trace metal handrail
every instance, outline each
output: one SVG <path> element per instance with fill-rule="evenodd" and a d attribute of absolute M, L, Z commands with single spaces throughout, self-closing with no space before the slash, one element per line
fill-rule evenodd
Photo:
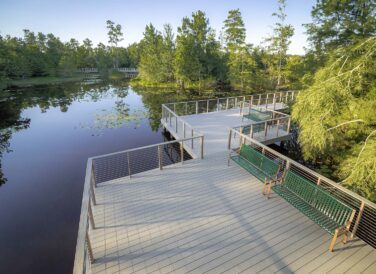
<path fill-rule="evenodd" d="M 217 102 L 217 105 L 221 101 L 226 100 L 226 106 L 225 110 L 230 109 L 228 108 L 229 100 L 234 100 L 235 107 L 238 107 L 238 103 L 242 103 L 239 108 L 242 108 L 243 104 L 247 103 L 251 105 L 266 105 L 267 110 L 269 105 L 274 105 L 274 109 L 276 103 L 286 103 L 289 99 L 293 100 L 296 95 L 300 91 L 283 91 L 285 92 L 268 93 L 249 95 L 237 96 L 227 97 L 213 98 L 196 100 L 168 103 L 161 105 L 167 107 L 174 113 L 176 112 L 171 110 L 171 108 L 176 110 L 176 106 L 181 105 L 185 105 L 195 103 L 196 105 L 200 102 L 207 102 L 207 112 L 212 112 L 219 111 L 218 107 L 213 111 L 209 111 L 209 102 Z M 197 106 L 195 113 L 199 114 Z M 264 103 L 263 100 L 267 100 Z M 185 115 L 189 115 L 186 112 Z M 241 100 L 238 101 L 239 97 Z M 189 114 L 194 114 L 193 112 Z M 257 102 L 257 104 L 253 103 Z"/>

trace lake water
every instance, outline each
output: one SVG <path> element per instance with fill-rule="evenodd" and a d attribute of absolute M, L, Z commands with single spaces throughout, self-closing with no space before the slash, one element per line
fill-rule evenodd
<path fill-rule="evenodd" d="M 0 273 L 72 273 L 86 163 L 88 157 L 127 149 L 161 142 L 165 140 L 159 125 L 162 102 L 185 100 L 200 97 L 210 97 L 216 94 L 203 94 L 188 95 L 177 92 L 134 90 L 125 83 L 102 83 L 96 84 L 69 84 L 61 86 L 36 87 L 4 92 L 0 92 L 0 126 L 1 132 L 0 147 L 2 154 L 1 160 L 0 187 Z"/>

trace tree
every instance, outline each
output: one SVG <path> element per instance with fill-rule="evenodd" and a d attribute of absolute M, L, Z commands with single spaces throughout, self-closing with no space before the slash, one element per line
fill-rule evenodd
<path fill-rule="evenodd" d="M 217 78 L 220 76 L 220 71 L 217 66 L 221 59 L 220 52 L 220 43 L 215 38 L 215 32 L 210 28 L 209 21 L 204 12 L 200 11 L 192 13 L 192 18 L 185 17 L 182 21 L 182 25 L 178 28 L 178 33 L 176 41 L 175 73 L 177 78 L 184 84 L 184 81 L 191 82 L 198 82 L 200 86 L 202 80 L 212 77 Z"/>
<path fill-rule="evenodd" d="M 271 14 L 278 19 L 273 28 L 273 35 L 265 40 L 268 44 L 268 49 L 272 54 L 269 63 L 269 68 L 272 79 L 276 79 L 276 89 L 280 89 L 284 76 L 284 72 L 283 70 L 286 64 L 287 58 L 287 51 L 292 40 L 290 40 L 294 33 L 294 29 L 291 25 L 287 25 L 285 21 L 287 16 L 285 11 L 286 5 L 286 0 L 278 0 L 278 12 Z"/>
<path fill-rule="evenodd" d="M 313 22 L 305 25 L 307 29 L 312 50 L 316 53 L 322 63 L 326 54 L 340 46 L 348 46 L 357 42 L 357 41 L 365 38 L 374 36 L 376 33 L 376 19 L 375 15 L 376 7 L 375 1 L 371 0 L 344 0 L 340 1 L 336 0 L 318 0 L 311 13 Z"/>
<path fill-rule="evenodd" d="M 151 83 L 158 83 L 164 81 L 163 76 L 161 70 L 161 53 L 163 45 L 163 39 L 161 33 L 155 29 L 155 28 L 151 23 L 145 27 L 144 36 L 143 40 L 141 42 L 142 46 L 142 50 L 139 68 L 139 72 L 140 78 L 146 82 Z"/>
<path fill-rule="evenodd" d="M 119 64 L 119 62 L 118 43 L 122 41 L 123 39 L 123 35 L 122 28 L 120 24 L 115 25 L 114 21 L 108 20 L 106 21 L 108 32 L 108 36 L 109 40 L 108 41 L 111 47 L 111 49 L 113 60 L 113 66 L 114 68 L 118 68 Z"/>
<path fill-rule="evenodd" d="M 302 147 L 303 154 L 306 159 L 329 161 L 331 166 L 337 167 L 335 173 L 347 186 L 371 200 L 376 201 L 376 159 L 375 155 L 376 139 L 376 118 L 375 114 L 376 104 L 376 37 L 371 37 L 351 46 L 341 47 L 332 53 L 327 64 L 315 74 L 313 84 L 299 94 L 293 107 L 292 116 L 299 126 L 299 140 Z"/>
<path fill-rule="evenodd" d="M 228 14 L 227 18 L 224 22 L 224 37 L 226 45 L 225 48 L 228 56 L 227 60 L 228 70 L 228 76 L 230 81 L 233 86 L 237 86 L 240 81 L 241 87 L 243 90 L 245 87 L 245 83 L 250 77 L 250 71 L 253 64 L 254 64 L 248 50 L 249 46 L 246 45 L 245 40 L 246 36 L 246 32 L 240 10 L 236 9 L 237 10 L 230 10 Z"/>

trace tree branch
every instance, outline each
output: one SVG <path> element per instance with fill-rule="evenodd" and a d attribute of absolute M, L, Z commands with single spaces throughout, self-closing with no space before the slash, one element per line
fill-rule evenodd
<path fill-rule="evenodd" d="M 328 129 L 326 130 L 328 131 L 332 130 L 347 124 L 359 122 L 365 123 L 364 122 L 362 119 L 356 119 L 358 120 L 353 120 L 344 122 Z"/>

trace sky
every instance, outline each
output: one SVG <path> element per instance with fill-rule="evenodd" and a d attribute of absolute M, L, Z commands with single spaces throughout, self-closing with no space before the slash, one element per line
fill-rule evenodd
<path fill-rule="evenodd" d="M 126 46 L 134 42 L 141 40 L 146 24 L 152 23 L 157 29 L 162 30 L 164 24 L 170 23 L 175 31 L 180 24 L 183 17 L 191 15 L 193 11 L 201 10 L 205 12 L 212 26 L 218 35 L 229 10 L 240 8 L 247 32 L 246 42 L 255 45 L 261 45 L 263 40 L 271 34 L 275 19 L 271 14 L 277 10 L 277 0 L 132 0 L 90 0 L 0 0 L 0 35 L 23 36 L 23 29 L 28 29 L 35 32 L 52 33 L 57 36 L 63 41 L 68 41 L 71 37 L 81 41 L 87 38 L 91 39 L 95 45 L 100 42 L 107 44 L 106 20 L 111 20 L 123 26 L 124 39 L 119 45 Z M 307 45 L 305 30 L 302 24 L 311 22 L 310 11 L 317 0 L 287 0 L 287 22 L 293 26 L 295 31 L 289 51 L 292 54 L 304 54 L 304 49 Z"/>

